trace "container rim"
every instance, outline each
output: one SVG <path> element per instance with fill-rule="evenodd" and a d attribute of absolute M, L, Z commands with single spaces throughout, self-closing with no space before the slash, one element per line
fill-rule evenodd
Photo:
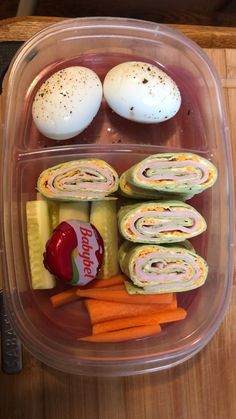
<path fill-rule="evenodd" d="M 40 30 L 23 43 L 16 53 L 11 62 L 4 78 L 8 78 L 10 74 L 14 74 L 17 70 L 17 66 L 24 56 L 28 56 L 26 55 L 33 45 L 35 47 L 40 42 L 42 38 L 49 37 L 55 35 L 60 28 L 63 31 L 67 31 L 73 29 L 87 29 L 96 27 L 101 29 L 108 28 L 113 30 L 116 29 L 122 30 L 127 29 L 132 31 L 136 29 L 141 34 L 150 34 L 155 37 L 159 34 L 164 34 L 168 37 L 179 41 L 181 44 L 189 49 L 193 50 L 196 55 L 207 64 L 211 73 L 213 73 L 215 79 L 219 79 L 218 75 L 213 64 L 207 55 L 197 43 L 175 29 L 168 26 L 168 24 L 158 23 L 151 21 L 139 19 L 122 17 L 102 16 L 93 16 L 91 17 L 84 17 L 70 18 L 51 24 Z"/>

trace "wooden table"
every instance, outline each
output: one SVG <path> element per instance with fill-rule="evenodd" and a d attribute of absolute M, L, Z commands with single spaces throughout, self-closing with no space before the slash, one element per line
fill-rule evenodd
<path fill-rule="evenodd" d="M 210 343 L 197 355 L 189 361 L 170 370 L 131 377 L 119 378 L 98 378 L 74 376 L 56 371 L 42 364 L 24 350 L 24 368 L 21 374 L 13 376 L 0 374 L 0 419 L 135 419 L 235 419 L 236 414 L 236 282 L 234 276 L 234 281 L 232 301 L 222 325 Z M 236 28 L 216 28 L 172 25 L 199 43 L 206 51 L 217 67 L 225 91 L 232 142 L 234 161 L 236 166 Z M 59 20 L 59 18 L 30 17 L 25 19 L 11 19 L 0 22 L 0 40 L 24 40 L 40 29 L 51 23 Z"/>

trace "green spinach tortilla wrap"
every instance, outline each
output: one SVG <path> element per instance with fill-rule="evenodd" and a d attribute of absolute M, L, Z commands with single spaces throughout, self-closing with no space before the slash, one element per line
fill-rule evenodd
<path fill-rule="evenodd" d="M 130 278 L 131 282 L 126 284 L 128 293 L 155 293 L 178 292 L 186 291 L 197 288 L 203 285 L 207 277 L 208 269 L 206 261 L 198 255 L 182 246 L 175 245 L 169 246 L 163 246 L 151 244 L 134 244 L 126 241 L 120 246 L 119 253 L 119 261 L 121 270 Z"/>
<path fill-rule="evenodd" d="M 153 190 L 161 192 L 165 192 L 179 194 L 197 194 L 212 186 L 215 182 L 217 178 L 217 169 L 211 162 L 204 158 L 195 154 L 189 153 L 166 153 L 162 154 L 152 155 L 138 163 L 129 169 L 127 176 L 128 181 L 134 186 L 148 190 Z"/>
<path fill-rule="evenodd" d="M 121 235 L 127 240 L 138 243 L 167 243 L 180 242 L 184 240 L 198 235 L 205 231 L 207 226 L 205 220 L 199 212 L 191 206 L 181 201 L 172 201 L 149 201 L 131 205 L 126 205 L 121 208 L 118 213 L 118 224 Z"/>
<path fill-rule="evenodd" d="M 115 171 L 109 164 L 102 160 L 98 159 L 80 159 L 66 162 L 49 168 L 41 173 L 38 179 L 37 187 L 39 192 L 47 198 L 50 199 L 66 201 L 77 201 L 105 199 L 118 189 L 119 182 L 117 173 Z"/>

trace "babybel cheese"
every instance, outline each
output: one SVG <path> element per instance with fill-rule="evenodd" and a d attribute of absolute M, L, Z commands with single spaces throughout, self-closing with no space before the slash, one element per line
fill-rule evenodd
<path fill-rule="evenodd" d="M 103 252 L 103 241 L 100 235 L 94 226 L 89 223 L 76 220 L 69 220 L 60 224 L 59 224 L 46 244 L 46 250 L 44 254 L 44 263 L 46 268 L 57 277 L 66 281 L 73 285 L 83 286 L 87 284 L 96 277 L 102 262 Z"/>

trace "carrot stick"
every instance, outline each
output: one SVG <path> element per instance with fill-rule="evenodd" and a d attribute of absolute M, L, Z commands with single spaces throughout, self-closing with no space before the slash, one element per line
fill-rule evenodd
<path fill-rule="evenodd" d="M 122 285 L 127 278 L 126 276 L 122 274 L 117 274 L 119 275 L 114 276 L 109 279 L 98 279 L 94 280 L 90 285 L 89 283 L 89 289 L 92 288 L 105 288 L 110 287 L 113 289 L 123 289 Z M 79 290 L 78 289 L 77 287 L 73 287 L 63 292 L 61 292 L 49 298 L 54 308 L 56 308 L 78 299 L 80 297 L 75 293 Z"/>
<path fill-rule="evenodd" d="M 177 308 L 177 299 L 174 293 L 173 301 L 168 304 L 130 304 L 114 302 L 97 300 L 89 299 L 84 300 L 85 305 L 89 314 L 90 320 L 92 325 L 98 323 L 110 320 L 121 318 L 134 317 L 139 315 L 154 314 L 164 310 Z"/>
<path fill-rule="evenodd" d="M 142 295 L 138 294 L 130 295 L 126 290 L 124 285 L 119 285 L 121 286 L 109 287 L 104 289 L 100 288 L 101 289 L 92 289 L 94 288 L 86 289 L 78 289 L 77 292 L 78 297 L 83 297 L 106 301 L 118 302 L 132 304 L 166 304 L 170 303 L 173 299 L 173 293 L 159 294 L 150 294 Z"/>
<path fill-rule="evenodd" d="M 123 284 L 124 282 L 128 280 L 128 278 L 126 275 L 122 274 L 118 274 L 108 279 L 97 279 L 89 284 L 91 288 L 104 288 L 109 287 L 115 285 Z"/>
<path fill-rule="evenodd" d="M 130 328 L 137 326 L 146 326 L 156 324 L 166 323 L 184 319 L 187 313 L 185 309 L 181 308 L 176 308 L 178 309 L 167 310 L 157 313 L 143 315 L 139 315 L 134 317 L 120 318 L 95 324 L 92 328 L 92 334 L 96 334 L 109 332 L 117 330 L 125 329 Z"/>
<path fill-rule="evenodd" d="M 56 308 L 71 302 L 75 301 L 79 299 L 79 297 L 76 292 L 77 292 L 77 288 L 75 287 L 73 287 L 63 292 L 61 292 L 50 297 L 50 300 L 54 308 Z"/>
<path fill-rule="evenodd" d="M 87 341 L 92 342 L 120 342 L 129 340 L 134 339 L 143 338 L 149 336 L 154 335 L 161 332 L 161 327 L 157 324 L 155 325 L 143 326 L 133 327 L 126 329 L 111 332 L 98 334 L 80 338 L 79 340 Z"/>
<path fill-rule="evenodd" d="M 73 287 L 69 289 L 54 295 L 50 297 L 50 300 L 54 308 L 56 308 L 62 306 L 66 304 L 77 300 L 80 298 L 79 294 L 79 290 L 77 287 Z M 115 285 L 111 287 L 109 287 L 113 290 L 119 290 L 123 289 L 123 288 L 122 284 L 118 285 Z"/>

